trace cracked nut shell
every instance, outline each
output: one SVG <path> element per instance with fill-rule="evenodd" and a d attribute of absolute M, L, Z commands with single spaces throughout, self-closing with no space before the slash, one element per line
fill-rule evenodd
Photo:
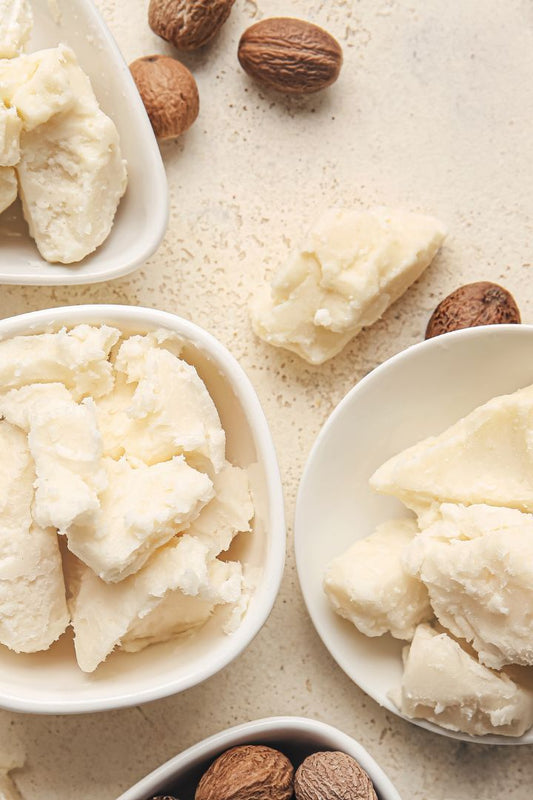
<path fill-rule="evenodd" d="M 230 14 L 234 0 L 151 0 L 149 6 L 148 21 L 151 28 L 156 34 L 175 45 L 178 49 L 191 50 L 199 48 L 208 43 L 218 32 Z"/>
<path fill-rule="evenodd" d="M 241 37 L 238 48 L 238 58 L 242 67 L 249 75 L 274 89 L 284 92 L 298 94 L 312 93 L 330 86 L 338 77 L 342 63 L 342 49 L 336 40 L 325 30 L 311 23 L 296 18 L 271 18 L 260 21 L 248 28 Z"/>
<path fill-rule="evenodd" d="M 199 97 L 198 90 L 194 77 L 182 63 L 171 57 L 160 55 L 150 55 L 137 59 L 129 67 L 146 109 L 156 137 L 162 140 L 176 137 L 185 132 L 197 118 L 199 110 Z"/>
<path fill-rule="evenodd" d="M 350 756 L 340 751 L 316 752 L 304 760 L 296 772 L 294 783 L 295 795 L 297 800 L 378 800 L 372 782 L 366 771 Z"/>
<path fill-rule="evenodd" d="M 482 281 L 461 286 L 441 301 L 433 313 L 428 323 L 425 335 L 426 339 L 452 331 L 472 327 L 493 324 L 516 324 L 521 322 L 520 312 L 514 298 L 506 289 L 492 282 Z"/>
<path fill-rule="evenodd" d="M 216 759 L 202 777 L 196 790 L 195 800 L 288 800 L 292 797 L 294 768 L 288 758 L 282 753 L 270 747 L 259 745 L 244 745 L 229 749 Z"/>

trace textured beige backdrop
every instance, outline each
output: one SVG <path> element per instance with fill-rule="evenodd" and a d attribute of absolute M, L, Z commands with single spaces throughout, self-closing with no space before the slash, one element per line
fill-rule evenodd
<path fill-rule="evenodd" d="M 328 655 L 308 619 L 299 590 L 293 557 L 291 524 L 298 481 L 311 444 L 330 411 L 352 385 L 380 362 L 421 338 L 430 313 L 439 298 L 463 282 L 487 278 L 501 282 L 514 293 L 526 322 L 533 321 L 531 280 L 533 121 L 533 7 L 530 0 L 239 0 L 214 46 L 183 58 L 196 76 L 202 101 L 199 120 L 181 140 L 163 145 L 172 205 L 169 231 L 158 253 L 134 275 L 103 285 L 67 288 L 0 288 L 0 316 L 46 307 L 89 302 L 140 304 L 176 312 L 202 325 L 225 343 L 246 369 L 259 394 L 272 429 L 281 465 L 289 526 L 287 566 L 281 592 L 268 623 L 245 653 L 222 673 L 182 695 L 129 710 L 77 717 L 32 717 L 0 712 L 0 740 L 25 749 L 27 766 L 16 776 L 25 800 L 112 800 L 141 776 L 182 749 L 229 725 L 271 714 L 307 715 L 332 723 L 358 739 L 389 773 L 405 800 L 530 800 L 533 782 L 533 761 L 530 748 L 466 745 L 425 732 L 385 712 L 351 683 Z M 310 368 L 294 357 L 255 341 L 247 319 L 249 292 L 279 263 L 322 207 L 334 204 L 363 207 L 376 203 L 398 204 L 438 215 L 451 230 L 444 251 L 418 283 L 373 327 L 322 368 Z M 340 79 L 330 90 L 309 99 L 288 99 L 258 88 L 241 71 L 235 54 L 240 33 L 259 18 L 275 15 L 302 16 L 323 25 L 340 40 L 346 57 Z M 173 52 L 147 28 L 145 0 L 97 0 L 99 6 L 127 60 L 154 52 Z"/>

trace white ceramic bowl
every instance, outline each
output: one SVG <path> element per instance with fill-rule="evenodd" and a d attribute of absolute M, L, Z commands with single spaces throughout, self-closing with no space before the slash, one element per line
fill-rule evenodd
<path fill-rule="evenodd" d="M 355 758 L 366 771 L 373 782 L 379 800 L 401 800 L 400 796 L 384 772 L 363 747 L 352 738 L 334 727 L 318 721 L 300 717 L 283 716 L 262 719 L 233 727 L 204 740 L 171 759 L 144 778 L 123 794 L 116 800 L 148 800 L 158 794 L 174 794 L 181 800 L 194 800 L 194 791 L 201 776 L 215 758 L 231 747 L 247 744 L 261 744 L 273 747 L 285 753 L 296 768 L 310 753 L 325 750 L 340 750 Z"/>
<path fill-rule="evenodd" d="M 398 500 L 373 493 L 367 481 L 377 467 L 394 454 L 428 436 L 440 432 L 486 400 L 533 383 L 533 325 L 497 325 L 463 330 L 437 337 L 413 346 L 379 366 L 350 391 L 327 420 L 312 449 L 299 487 L 295 523 L 295 543 L 297 566 L 301 587 L 311 618 L 326 647 L 348 676 L 381 705 L 398 715 L 398 710 L 388 697 L 389 690 L 401 683 L 401 642 L 388 636 L 370 639 L 333 612 L 322 590 L 323 569 L 331 559 L 344 551 L 357 539 L 369 535 L 378 524 L 388 519 L 409 514 Z M 418 725 L 453 738 L 486 743 L 509 744 L 533 743 L 533 729 L 520 738 L 495 735 L 476 737 L 454 732 L 420 720 L 411 720 Z"/>
<path fill-rule="evenodd" d="M 282 489 L 277 461 L 269 429 L 255 391 L 243 370 L 222 344 L 196 325 L 169 313 L 143 308 L 112 305 L 87 305 L 38 311 L 0 321 L 0 338 L 45 331 L 82 323 L 114 325 L 128 333 L 140 333 L 157 328 L 169 329 L 184 339 L 183 357 L 195 366 L 214 400 L 227 436 L 227 458 L 235 464 L 248 467 L 255 510 L 253 533 L 236 539 L 232 555 L 259 571 L 257 585 L 252 594 L 248 609 L 238 629 L 230 635 L 222 633 L 215 613 L 208 623 L 193 635 L 150 647 L 138 653 L 115 653 L 91 675 L 82 673 L 75 662 L 72 642 L 66 633 L 49 651 L 28 655 L 14 653 L 0 646 L 0 707 L 23 712 L 64 714 L 96 711 L 141 703 L 177 693 L 201 682 L 223 668 L 247 646 L 267 619 L 278 591 L 284 565 L 285 533 Z"/>
<path fill-rule="evenodd" d="M 53 285 L 90 283 L 112 279 L 133 271 L 156 250 L 166 230 L 168 218 L 168 195 L 166 177 L 158 146 L 142 102 L 127 66 L 114 40 L 91 0 L 32 0 L 35 22 L 29 51 L 50 47 L 63 43 L 72 47 L 82 67 L 90 77 L 96 95 L 102 108 L 113 120 L 118 128 L 123 155 L 128 162 L 128 188 L 120 203 L 110 235 L 98 249 L 77 265 L 52 265 L 41 258 L 23 220 L 19 202 L 0 215 L 0 284 Z"/>

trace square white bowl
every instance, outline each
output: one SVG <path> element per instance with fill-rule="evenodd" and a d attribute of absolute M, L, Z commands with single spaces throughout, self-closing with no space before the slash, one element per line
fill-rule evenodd
<path fill-rule="evenodd" d="M 368 484 L 372 473 L 390 457 L 430 435 L 436 435 L 487 400 L 533 383 L 533 325 L 496 325 L 465 329 L 433 338 L 408 348 L 379 366 L 355 386 L 338 405 L 324 425 L 310 453 L 299 488 L 295 519 L 295 544 L 297 568 L 303 596 L 316 629 L 330 653 L 347 675 L 384 708 L 401 716 L 388 692 L 400 685 L 402 674 L 402 649 L 405 643 L 388 635 L 368 638 L 334 612 L 322 588 L 325 566 L 357 540 L 370 535 L 379 523 L 411 514 L 397 499 L 375 493 Z M 498 735 L 473 736 L 449 730 L 421 719 L 408 719 L 415 724 L 448 737 L 487 744 L 533 744 L 533 727 L 520 738 Z"/>
<path fill-rule="evenodd" d="M 129 69 L 108 29 L 91 0 L 32 0 L 34 27 L 28 51 L 68 44 L 74 51 L 81 66 L 89 76 L 101 108 L 113 119 L 118 129 L 123 156 L 127 160 L 128 188 L 120 202 L 111 232 L 103 244 L 78 264 L 68 265 L 50 264 L 41 257 L 24 221 L 19 200 L 0 216 L 0 284 L 47 285 L 81 284 L 104 281 L 127 274 L 143 263 L 158 247 L 165 233 L 168 221 L 168 192 L 165 172 L 156 138 Z"/>
<path fill-rule="evenodd" d="M 295 768 L 311 753 L 328 750 L 342 751 L 353 757 L 368 774 L 374 785 L 379 800 L 401 800 L 400 795 L 382 769 L 363 747 L 351 737 L 334 727 L 319 721 L 301 717 L 282 716 L 262 719 L 233 727 L 212 736 L 193 746 L 171 759 L 144 778 L 120 796 L 117 800 L 150 800 L 155 794 L 172 794 L 181 800 L 194 800 L 194 792 L 200 778 L 213 760 L 226 750 L 235 746 L 249 744 L 262 744 L 278 749 L 288 756 Z"/>
<path fill-rule="evenodd" d="M 83 673 L 76 664 L 71 638 L 66 633 L 48 651 L 32 654 L 17 654 L 0 645 L 0 707 L 22 712 L 63 714 L 89 712 L 134 705 L 180 692 L 203 681 L 224 667 L 248 645 L 267 619 L 277 594 L 283 570 L 285 551 L 285 523 L 280 475 L 271 435 L 257 396 L 246 374 L 224 346 L 200 327 L 170 313 L 145 308 L 110 305 L 87 305 L 37 311 L 0 321 L 0 338 L 50 331 L 83 323 L 112 325 L 127 333 L 141 333 L 161 328 L 170 330 L 184 341 L 182 357 L 195 366 L 215 403 L 227 438 L 227 457 L 233 464 L 247 468 L 255 510 L 252 533 L 237 537 L 229 553 L 257 574 L 247 611 L 239 627 L 229 635 L 222 632 L 217 611 L 201 629 L 168 642 L 151 646 L 137 653 L 115 652 L 91 675 Z"/>

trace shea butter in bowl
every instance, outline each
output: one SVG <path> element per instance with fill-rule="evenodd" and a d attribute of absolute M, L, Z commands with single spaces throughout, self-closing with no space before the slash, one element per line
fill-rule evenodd
<path fill-rule="evenodd" d="M 183 800 L 194 800 L 199 782 L 216 759 L 232 748 L 245 748 L 243 754 L 251 759 L 251 766 L 241 761 L 239 751 L 231 761 L 231 768 L 226 767 L 214 776 L 215 784 L 204 777 L 202 788 L 197 796 L 208 797 L 210 788 L 215 785 L 220 793 L 223 780 L 231 783 L 232 769 L 239 769 L 241 779 L 231 785 L 233 792 L 236 785 L 241 787 L 242 797 L 259 796 L 255 793 L 246 794 L 246 786 L 252 784 L 260 796 L 276 798 L 292 798 L 291 764 L 296 771 L 311 754 L 321 753 L 326 757 L 332 752 L 344 754 L 343 761 L 355 762 L 356 775 L 351 775 L 350 785 L 354 791 L 353 797 L 362 800 L 401 800 L 398 792 L 384 772 L 367 751 L 351 737 L 332 726 L 309 718 L 282 716 L 262 719 L 235 726 L 212 736 L 193 746 L 163 764 L 124 793 L 116 800 L 150 800 L 155 797 L 174 797 Z M 325 769 L 320 777 L 328 782 L 314 786 L 316 792 L 309 797 L 327 797 L 335 788 L 335 779 L 347 779 L 340 769 L 334 774 Z M 278 753 L 267 753 L 260 761 L 261 776 L 253 774 L 253 753 L 247 752 L 250 745 L 273 748 Z M 273 774 L 284 781 L 283 790 L 273 778 Z M 215 796 L 236 796 L 229 792 Z M 313 764 L 311 759 L 308 764 L 312 770 Z M 267 768 L 273 762 L 272 772 Z M 296 797 L 304 797 L 297 792 Z"/>
<path fill-rule="evenodd" d="M 196 325 L 171 314 L 145 308 L 105 305 L 43 310 L 0 321 L 1 435 L 5 457 L 2 486 L 3 536 L 0 593 L 0 706 L 16 711 L 59 714 L 89 712 L 137 704 L 173 694 L 198 684 L 224 667 L 246 647 L 265 622 L 277 594 L 284 563 L 285 535 L 282 492 L 277 462 L 268 426 L 253 388 L 240 366 L 220 343 Z"/>
<path fill-rule="evenodd" d="M 489 744 L 533 743 L 533 667 L 524 665 L 532 657 L 526 619 L 532 619 L 533 595 L 529 576 L 531 512 L 528 496 L 533 479 L 529 441 L 533 425 L 530 391 L 512 394 L 533 384 L 533 325 L 495 325 L 456 331 L 416 344 L 375 369 L 349 392 L 326 422 L 313 447 L 300 484 L 295 519 L 295 543 L 298 574 L 309 613 L 326 647 L 349 677 L 383 707 L 431 731 L 458 739 Z M 423 441 L 416 449 L 390 459 Z"/>
<path fill-rule="evenodd" d="M 0 209 L 6 208 L 0 216 L 0 284 L 50 285 L 81 284 L 110 280 L 131 272 L 154 253 L 167 230 L 168 198 L 166 175 L 155 136 L 133 79 L 114 39 L 91 0 L 23 0 L 12 11 L 13 23 L 4 45 L 0 84 L 8 109 L 0 102 L 6 134 L 0 161 L 0 179 Z M 17 180 L 30 225 L 24 220 L 20 198 L 11 202 L 17 193 Z M 23 48 L 28 55 L 16 56 Z"/>

